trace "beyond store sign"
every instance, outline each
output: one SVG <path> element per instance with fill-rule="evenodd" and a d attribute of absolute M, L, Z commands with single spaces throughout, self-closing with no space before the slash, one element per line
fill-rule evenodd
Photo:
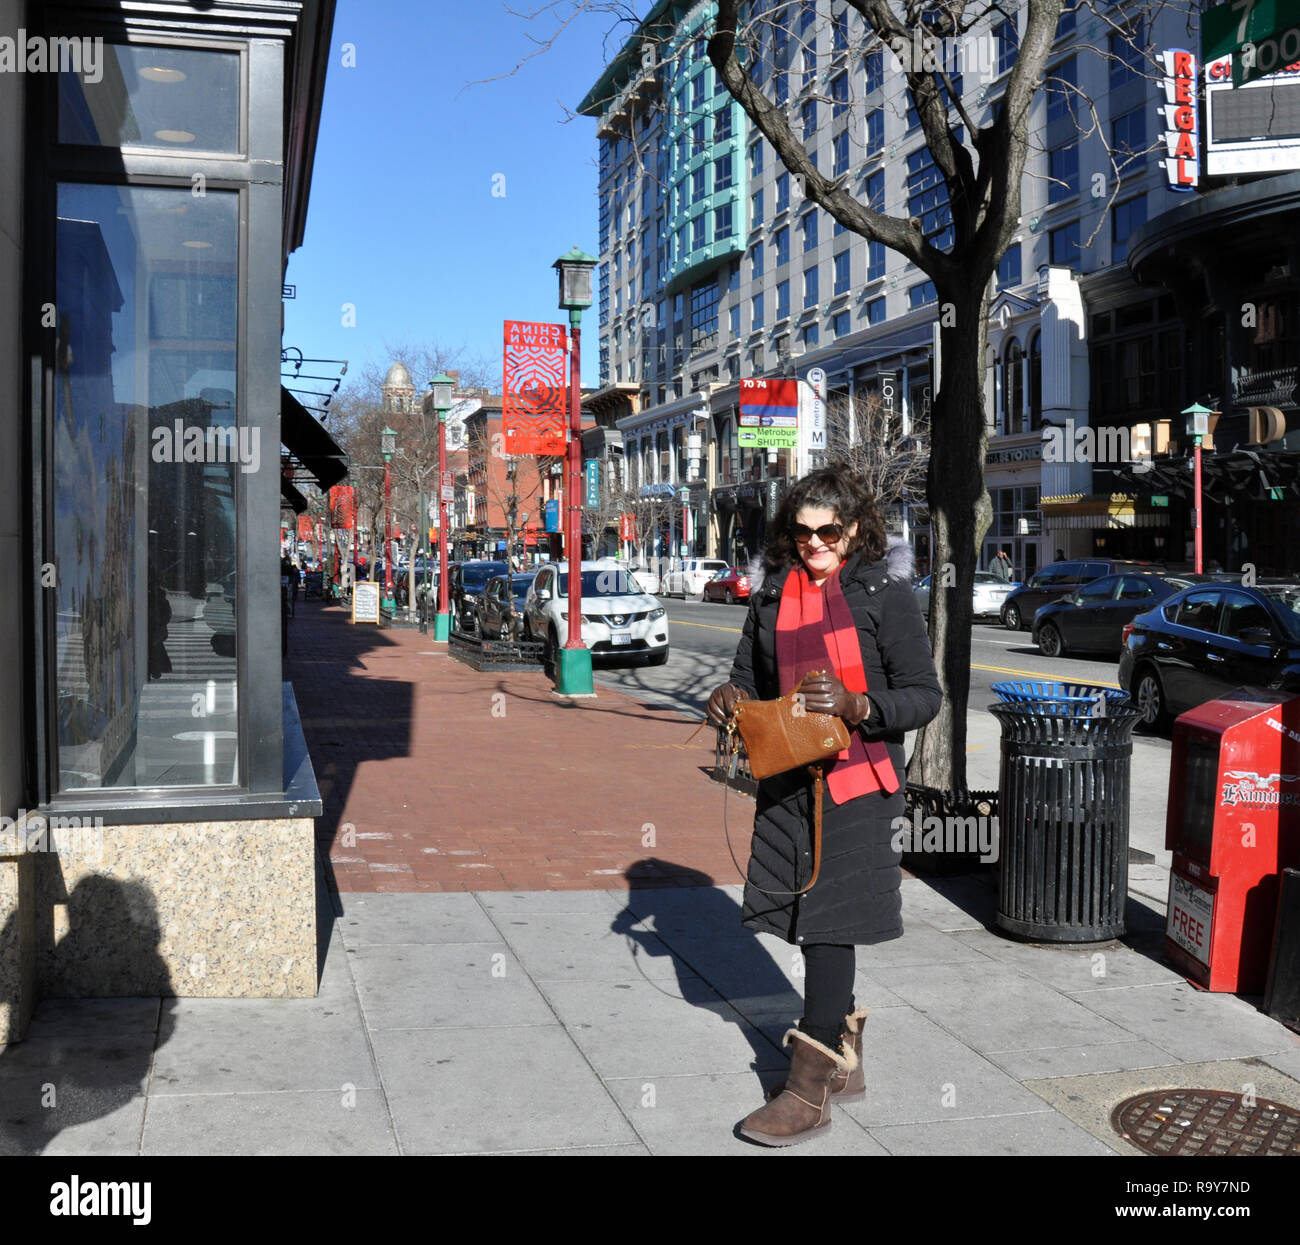
<path fill-rule="evenodd" d="M 1163 82 L 1166 100 L 1162 108 L 1164 118 L 1167 153 L 1165 167 L 1170 189 L 1178 191 L 1195 190 L 1198 182 L 1200 135 L 1196 98 L 1197 78 L 1196 59 L 1190 51 L 1183 49 L 1166 49 L 1159 57 L 1164 73 Z"/>

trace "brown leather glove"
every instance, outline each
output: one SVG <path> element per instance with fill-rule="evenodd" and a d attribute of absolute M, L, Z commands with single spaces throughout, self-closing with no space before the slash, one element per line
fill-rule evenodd
<path fill-rule="evenodd" d="M 837 677 L 828 673 L 806 676 L 799 688 L 804 697 L 804 707 L 809 712 L 834 714 L 840 716 L 850 727 L 855 727 L 868 718 L 870 711 L 870 704 L 865 694 L 851 692 Z"/>
<path fill-rule="evenodd" d="M 745 690 L 729 683 L 725 683 L 714 689 L 710 696 L 706 711 L 710 722 L 719 727 L 724 726 L 734 710 L 737 701 L 751 698 Z"/>

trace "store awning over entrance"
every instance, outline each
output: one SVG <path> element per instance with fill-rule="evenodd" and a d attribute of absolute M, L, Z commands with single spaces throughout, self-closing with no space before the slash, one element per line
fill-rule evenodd
<path fill-rule="evenodd" d="M 1041 497 L 1040 503 L 1045 527 L 1056 529 L 1075 529 L 1165 527 L 1169 521 L 1164 509 L 1155 508 L 1148 499 L 1137 499 L 1127 494 L 1111 494 L 1078 494 Z"/>
<path fill-rule="evenodd" d="M 322 490 L 327 490 L 346 477 L 348 470 L 347 456 L 325 429 L 283 386 L 281 392 L 281 442 L 290 454 L 315 480 Z"/>
<path fill-rule="evenodd" d="M 1242 501 L 1255 502 L 1300 497 L 1300 450 L 1265 450 L 1261 449 L 1202 455 L 1202 492 L 1206 498 L 1222 503 Z M 1194 490 L 1193 460 L 1189 457 L 1153 459 L 1150 471 L 1136 472 L 1127 466 L 1114 472 L 1123 479 L 1125 488 L 1142 497 L 1160 496 L 1190 499 Z"/>

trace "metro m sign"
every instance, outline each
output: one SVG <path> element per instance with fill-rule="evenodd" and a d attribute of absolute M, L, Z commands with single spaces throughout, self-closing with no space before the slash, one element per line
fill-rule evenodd
<path fill-rule="evenodd" d="M 1198 184 L 1200 139 L 1196 92 L 1197 80 L 1196 59 L 1190 51 L 1183 49 L 1166 49 L 1159 57 L 1164 73 L 1163 82 L 1166 100 L 1161 110 L 1165 124 L 1165 136 L 1167 151 L 1165 166 L 1170 189 L 1177 191 L 1193 191 Z"/>

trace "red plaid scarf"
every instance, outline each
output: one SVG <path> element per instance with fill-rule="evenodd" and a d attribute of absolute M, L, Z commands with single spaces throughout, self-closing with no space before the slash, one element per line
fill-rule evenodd
<path fill-rule="evenodd" d="M 782 696 L 790 693 L 813 671 L 826 670 L 834 674 L 852 692 L 865 694 L 868 690 L 857 629 L 839 581 L 839 567 L 818 589 L 802 565 L 792 568 L 783 587 L 776 628 L 777 665 Z M 835 803 L 842 804 L 855 797 L 878 790 L 893 794 L 900 786 L 884 741 L 867 742 L 857 730 L 850 730 L 850 747 L 829 764 L 826 773 L 827 789 Z"/>

